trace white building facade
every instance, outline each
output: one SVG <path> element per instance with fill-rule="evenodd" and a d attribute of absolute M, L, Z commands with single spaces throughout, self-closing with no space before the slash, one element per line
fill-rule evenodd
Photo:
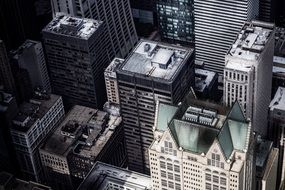
<path fill-rule="evenodd" d="M 253 154 L 252 156 L 253 144 L 251 126 L 250 122 L 245 121 L 240 108 L 237 103 L 230 112 L 228 116 L 218 114 L 209 110 L 199 107 L 189 106 L 182 119 L 177 119 L 175 115 L 165 131 L 156 137 L 149 150 L 150 165 L 151 171 L 152 186 L 154 190 L 166 190 L 170 189 L 181 190 L 191 189 L 202 190 L 248 190 L 252 189 L 252 182 Z M 206 118 L 207 114 L 217 114 L 209 124 Z M 237 127 L 241 128 L 242 133 L 236 133 Z M 240 141 L 237 143 L 237 138 Z"/>
<path fill-rule="evenodd" d="M 239 34 L 236 40 L 225 57 L 224 84 L 224 95 L 223 97 L 225 105 L 232 106 L 235 101 L 239 101 L 241 104 L 247 118 L 252 119 L 254 130 L 264 136 L 267 136 L 267 110 L 270 103 L 272 79 L 273 51 L 274 51 L 274 25 L 272 24 L 257 21 L 253 21 L 245 24 Z"/>

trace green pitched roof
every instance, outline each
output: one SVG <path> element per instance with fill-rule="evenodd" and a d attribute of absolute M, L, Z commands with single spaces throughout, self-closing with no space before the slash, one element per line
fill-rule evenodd
<path fill-rule="evenodd" d="M 158 108 L 157 119 L 156 123 L 157 127 L 158 130 L 165 131 L 167 128 L 168 124 L 172 119 L 176 112 L 178 108 L 179 107 L 168 105 L 169 104 L 159 103 Z"/>
<path fill-rule="evenodd" d="M 230 112 L 229 113 L 227 118 L 238 121 L 243 122 L 247 122 L 246 118 L 245 117 L 242 109 L 238 101 L 236 101 L 232 107 Z"/>
<path fill-rule="evenodd" d="M 246 145 L 248 132 L 248 123 L 245 118 L 242 110 L 238 103 L 236 102 L 229 113 L 227 118 L 222 127 L 223 128 L 218 129 L 213 127 L 208 127 L 191 123 L 191 122 L 174 119 L 168 126 L 172 135 L 178 146 L 182 147 L 183 149 L 198 153 L 207 152 L 213 143 L 216 137 L 217 138 L 223 151 L 226 158 L 228 159 L 234 150 L 242 150 L 246 149 Z"/>
<path fill-rule="evenodd" d="M 169 128 L 177 144 L 178 145 L 184 149 L 187 150 L 198 153 L 202 153 L 202 152 L 206 153 L 212 144 L 219 131 L 217 129 L 213 128 L 205 127 L 196 125 L 192 125 L 191 123 L 184 121 L 174 119 L 169 126 Z"/>

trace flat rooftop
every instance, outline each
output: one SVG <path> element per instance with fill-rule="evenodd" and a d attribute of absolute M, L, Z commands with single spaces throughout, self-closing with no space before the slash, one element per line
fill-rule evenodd
<path fill-rule="evenodd" d="M 151 188 L 151 180 L 150 176 L 149 176 L 135 172 L 125 169 L 109 165 L 104 163 L 98 162 L 96 162 L 89 174 L 81 184 L 78 189 L 79 190 L 83 190 L 87 189 L 92 190 L 101 190 L 106 189 L 107 185 L 110 183 L 117 184 L 117 185 L 126 187 L 131 189 L 142 190 L 150 190 Z"/>
<path fill-rule="evenodd" d="M 91 19 L 82 18 L 74 17 L 67 15 L 63 13 L 57 13 L 55 17 L 53 19 L 43 30 L 43 32 L 47 32 L 66 36 L 75 37 L 83 39 L 88 39 L 99 27 L 102 23 L 102 21 L 99 21 Z"/>
<path fill-rule="evenodd" d="M 9 103 L 13 100 L 13 96 L 11 94 L 4 92 L 0 91 L 0 112 L 4 112 L 8 109 Z"/>
<path fill-rule="evenodd" d="M 28 102 L 26 102 L 22 103 L 19 107 L 19 111 L 17 115 L 13 120 L 13 122 L 12 129 L 18 131 L 22 132 L 26 132 L 30 130 L 30 129 L 38 119 L 42 119 L 45 115 L 55 104 L 61 97 L 57 95 L 53 94 L 48 95 L 44 97 L 46 98 L 35 97 Z"/>
<path fill-rule="evenodd" d="M 177 46 L 170 45 L 152 41 L 145 40 L 141 40 L 127 58 L 122 64 L 123 65 L 119 68 L 123 71 L 133 74 L 133 73 L 149 77 L 152 77 L 167 80 L 172 80 L 187 60 L 189 56 L 193 53 L 193 49 L 189 49 Z"/>
<path fill-rule="evenodd" d="M 285 110 L 285 88 L 283 87 L 278 87 L 277 91 L 269 106 L 270 110 L 273 111 L 274 109 Z"/>
<path fill-rule="evenodd" d="M 209 86 L 215 79 L 215 76 L 218 75 L 214 72 L 202 69 L 195 68 L 195 90 L 202 92 L 203 92 L 205 88 Z"/>
<path fill-rule="evenodd" d="M 48 138 L 46 142 L 41 149 L 42 150 L 55 154 L 59 156 L 67 156 L 67 154 L 72 154 L 75 156 L 79 156 L 87 158 L 95 158 L 101 151 L 108 141 L 112 135 L 116 127 L 120 125 L 122 118 L 117 116 L 110 115 L 106 112 L 82 106 L 76 105 L 72 109 L 67 115 L 63 122 L 59 126 L 53 134 Z"/>
<path fill-rule="evenodd" d="M 245 23 L 236 40 L 234 43 L 231 47 L 227 55 L 231 57 L 239 58 L 241 59 L 253 61 L 259 59 L 259 55 L 261 54 L 265 47 L 273 32 L 274 26 L 274 24 L 271 24 L 257 21 L 253 21 L 249 23 Z"/>
<path fill-rule="evenodd" d="M 20 55 L 21 56 L 23 54 L 24 50 L 28 49 L 40 43 L 41 43 L 41 42 L 30 40 L 26 40 L 18 49 L 10 52 L 14 59 L 18 59 Z"/>

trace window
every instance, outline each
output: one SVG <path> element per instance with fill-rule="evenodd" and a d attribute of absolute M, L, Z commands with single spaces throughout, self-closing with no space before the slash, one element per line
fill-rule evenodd
<path fill-rule="evenodd" d="M 213 182 L 218 183 L 219 183 L 219 177 L 215 175 L 213 175 Z"/>
<path fill-rule="evenodd" d="M 206 190 L 211 190 L 211 184 L 207 183 L 206 184 Z"/>
<path fill-rule="evenodd" d="M 226 185 L 226 178 L 222 177 L 220 179 L 220 184 L 222 185 Z"/>
<path fill-rule="evenodd" d="M 211 181 L 211 174 L 207 174 L 207 172 L 205 176 L 206 181 Z"/>

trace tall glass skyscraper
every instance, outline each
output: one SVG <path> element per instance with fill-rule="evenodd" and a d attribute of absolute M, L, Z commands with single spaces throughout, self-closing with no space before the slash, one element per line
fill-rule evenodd
<path fill-rule="evenodd" d="M 166 41 L 177 43 L 186 44 L 191 45 L 194 41 L 194 15 L 193 0 L 175 0 L 171 1 L 161 0 L 157 0 L 156 4 L 158 23 L 159 28 L 162 39 Z"/>

